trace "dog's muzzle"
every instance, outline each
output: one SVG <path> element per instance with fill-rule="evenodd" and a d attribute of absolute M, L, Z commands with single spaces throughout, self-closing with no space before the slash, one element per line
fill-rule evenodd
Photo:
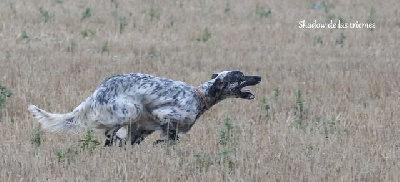
<path fill-rule="evenodd" d="M 259 76 L 245 76 L 245 80 L 240 86 L 240 94 L 239 94 L 241 98 L 251 100 L 255 98 L 254 94 L 248 89 L 242 89 L 247 86 L 252 86 L 257 84 L 260 83 L 261 79 L 261 77 Z"/>

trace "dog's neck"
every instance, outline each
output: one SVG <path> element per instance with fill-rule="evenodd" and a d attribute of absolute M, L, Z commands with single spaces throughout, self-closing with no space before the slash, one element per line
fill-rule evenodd
<path fill-rule="evenodd" d="M 211 96 L 210 94 L 210 90 L 213 89 L 214 84 L 215 80 L 213 79 L 209 81 L 202 84 L 197 87 L 201 93 L 202 94 L 203 94 L 205 100 L 203 100 L 199 92 L 198 94 L 199 96 L 197 100 L 198 100 L 200 107 L 198 117 L 202 114 L 207 110 L 219 102 L 220 100 L 219 96 Z"/>

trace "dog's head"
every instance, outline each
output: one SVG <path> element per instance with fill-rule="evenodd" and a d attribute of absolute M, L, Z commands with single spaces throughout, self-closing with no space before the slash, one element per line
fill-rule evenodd
<path fill-rule="evenodd" d="M 217 98 L 215 99 L 221 100 L 227 98 L 241 98 L 250 100 L 255 98 L 254 94 L 250 90 L 242 88 L 248 86 L 252 86 L 258 84 L 261 80 L 261 76 L 246 76 L 240 71 L 225 71 L 217 74 L 213 74 L 211 79 L 215 81 L 214 82 L 210 89 L 208 94 L 212 97 Z"/>

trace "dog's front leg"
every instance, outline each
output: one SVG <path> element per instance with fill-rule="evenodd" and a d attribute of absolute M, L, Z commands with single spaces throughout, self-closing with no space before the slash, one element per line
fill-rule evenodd
<path fill-rule="evenodd" d="M 179 141 L 179 138 L 177 128 L 177 123 L 175 122 L 171 122 L 171 120 L 169 119 L 165 119 L 164 122 L 163 121 L 161 125 L 162 131 L 161 129 L 160 139 L 156 140 L 156 141 L 154 144 L 162 143 L 173 144 Z"/>
<path fill-rule="evenodd" d="M 139 128 L 135 128 L 137 129 L 132 129 L 131 132 L 131 145 L 137 144 L 138 146 L 146 137 L 154 132 L 154 130 L 146 130 Z"/>

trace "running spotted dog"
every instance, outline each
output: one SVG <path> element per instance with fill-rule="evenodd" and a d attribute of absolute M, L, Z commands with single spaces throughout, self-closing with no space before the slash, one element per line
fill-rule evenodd
<path fill-rule="evenodd" d="M 207 110 L 218 102 L 227 98 L 240 98 L 250 100 L 256 98 L 250 90 L 242 89 L 243 87 L 257 85 L 261 80 L 261 76 L 246 76 L 240 71 L 224 71 L 217 74 L 213 74 L 211 80 L 204 83 L 197 87 L 191 86 L 183 82 L 170 80 L 166 78 L 156 77 L 145 74 L 125 74 L 113 76 L 103 81 L 93 94 L 89 97 L 70 113 L 64 114 L 55 114 L 47 112 L 33 105 L 28 106 L 29 111 L 38 119 L 41 124 L 43 129 L 52 132 L 59 132 L 63 131 L 72 132 L 76 132 L 83 128 L 104 131 L 106 138 L 105 146 L 111 146 L 116 139 L 123 139 L 126 135 L 126 129 L 121 127 L 129 126 L 131 138 L 131 144 L 138 144 L 151 134 L 156 130 L 161 130 L 161 138 L 155 142 L 173 142 L 179 140 L 178 133 L 185 133 L 189 131 L 197 119 Z"/>

